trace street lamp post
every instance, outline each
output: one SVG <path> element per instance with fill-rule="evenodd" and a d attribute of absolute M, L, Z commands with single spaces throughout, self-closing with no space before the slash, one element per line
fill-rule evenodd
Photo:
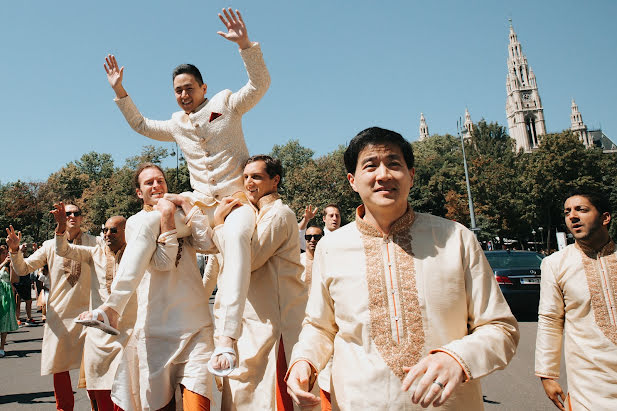
<path fill-rule="evenodd" d="M 469 180 L 467 163 L 466 158 L 464 144 L 464 140 L 462 132 L 463 122 L 461 116 L 457 122 L 457 134 L 461 141 L 465 175 L 467 192 L 468 196 L 468 200 L 470 215 L 471 229 L 476 235 L 479 230 L 476 226 L 475 214 Z"/>
<path fill-rule="evenodd" d="M 544 242 L 543 231 L 543 227 L 539 227 L 538 229 L 540 232 L 541 237 L 542 249 L 544 249 Z"/>
<path fill-rule="evenodd" d="M 534 240 L 534 249 L 537 253 L 538 250 L 537 249 L 537 240 L 536 233 L 535 229 L 532 229 L 532 233 Z"/>

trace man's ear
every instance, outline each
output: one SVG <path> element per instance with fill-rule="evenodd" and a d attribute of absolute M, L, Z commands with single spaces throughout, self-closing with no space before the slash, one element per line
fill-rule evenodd
<path fill-rule="evenodd" d="M 207 91 L 207 84 L 205 83 L 203 83 L 201 87 L 203 91 L 204 95 L 204 97 Z"/>
<path fill-rule="evenodd" d="M 602 225 L 606 227 L 607 227 L 610 225 L 611 219 L 611 214 L 608 212 L 604 212 L 602 216 Z"/>
<path fill-rule="evenodd" d="M 143 199 L 143 195 L 141 190 L 138 188 L 136 188 L 136 196 L 137 194 L 138 198 Z"/>
<path fill-rule="evenodd" d="M 355 192 L 358 192 L 355 185 L 355 178 L 353 174 L 352 173 L 348 173 L 347 176 L 348 182 L 349 180 L 350 185 Z"/>

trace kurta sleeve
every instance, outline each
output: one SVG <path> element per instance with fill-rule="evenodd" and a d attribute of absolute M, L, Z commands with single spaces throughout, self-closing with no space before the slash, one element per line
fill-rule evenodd
<path fill-rule="evenodd" d="M 47 248 L 51 245 L 47 242 L 26 259 L 24 259 L 21 250 L 16 253 L 11 252 L 11 265 L 15 271 L 20 276 L 24 276 L 44 266 L 48 263 L 47 258 Z"/>
<path fill-rule="evenodd" d="M 541 377 L 554 378 L 558 378 L 560 373 L 560 364 L 565 314 L 564 298 L 562 290 L 556 280 L 555 274 L 556 270 L 551 263 L 550 259 L 546 258 L 542 261 L 541 270 L 541 285 L 535 357 L 535 375 Z"/>
<path fill-rule="evenodd" d="M 173 141 L 171 121 L 160 121 L 148 119 L 142 115 L 133 102 L 130 96 L 128 96 L 118 99 L 114 99 L 125 118 L 128 123 L 134 131 L 147 137 L 159 141 Z"/>
<path fill-rule="evenodd" d="M 248 74 L 249 80 L 241 89 L 231 95 L 228 102 L 230 108 L 238 113 L 243 114 L 247 112 L 256 105 L 266 92 L 270 84 L 270 76 L 265 64 L 259 43 L 254 42 L 251 47 L 240 51 L 241 56 L 244 62 Z"/>
<path fill-rule="evenodd" d="M 55 235 L 55 250 L 56 254 L 62 257 L 68 258 L 72 260 L 83 262 L 88 262 L 92 260 L 92 254 L 95 248 L 91 246 L 75 245 L 69 243 L 66 237 L 66 233 L 63 235 Z"/>
<path fill-rule="evenodd" d="M 291 366 L 299 360 L 306 360 L 319 372 L 325 367 L 333 353 L 333 342 L 338 329 L 335 320 L 333 301 L 329 291 L 329 281 L 324 280 L 325 253 L 318 243 L 313 263 L 311 288 L 302 329 L 298 342 L 293 349 L 290 362 Z"/>
<path fill-rule="evenodd" d="M 191 217 L 190 220 L 191 236 L 187 237 L 187 240 L 193 248 L 204 254 L 214 254 L 219 253 L 213 239 L 213 231 L 209 224 L 208 217 L 197 207 L 195 207 L 190 213 Z"/>
<path fill-rule="evenodd" d="M 442 351 L 451 355 L 462 367 L 466 375 L 466 379 L 479 378 L 507 365 L 515 353 L 520 336 L 517 323 L 495 279 L 491 268 L 473 233 L 464 231 L 460 242 L 464 248 L 462 265 L 464 271 L 468 313 L 468 334 L 462 338 L 451 342 L 431 352 Z"/>
<path fill-rule="evenodd" d="M 154 269 L 161 271 L 168 271 L 174 269 L 178 251 L 179 243 L 175 233 L 164 233 L 159 236 L 159 241 L 157 241 L 157 245 L 151 260 L 151 264 Z"/>

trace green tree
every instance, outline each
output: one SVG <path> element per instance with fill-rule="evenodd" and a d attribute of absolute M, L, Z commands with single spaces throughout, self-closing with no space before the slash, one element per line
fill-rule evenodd
<path fill-rule="evenodd" d="M 162 160 L 169 156 L 169 152 L 166 148 L 153 146 L 154 145 L 147 145 L 142 148 L 141 154 L 127 158 L 125 164 L 128 168 L 135 169 L 141 164 L 145 162 L 150 162 L 159 165 L 161 164 Z"/>
<path fill-rule="evenodd" d="M 75 161 L 75 165 L 80 173 L 88 175 L 90 180 L 98 180 L 111 177 L 114 171 L 114 162 L 111 155 L 106 153 L 99 153 L 92 151 L 92 152 L 84 154 L 79 160 Z"/>

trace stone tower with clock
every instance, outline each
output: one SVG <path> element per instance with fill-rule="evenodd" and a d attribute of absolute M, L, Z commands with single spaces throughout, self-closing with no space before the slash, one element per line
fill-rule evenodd
<path fill-rule="evenodd" d="M 528 63 L 526 57 L 523 53 L 521 45 L 511 23 L 510 28 L 507 65 L 508 71 L 506 82 L 507 95 L 506 104 L 506 112 L 510 137 L 516 140 L 516 151 L 522 150 L 528 153 L 538 147 L 542 136 L 546 134 L 546 130 L 544 116 L 535 76 Z"/>

